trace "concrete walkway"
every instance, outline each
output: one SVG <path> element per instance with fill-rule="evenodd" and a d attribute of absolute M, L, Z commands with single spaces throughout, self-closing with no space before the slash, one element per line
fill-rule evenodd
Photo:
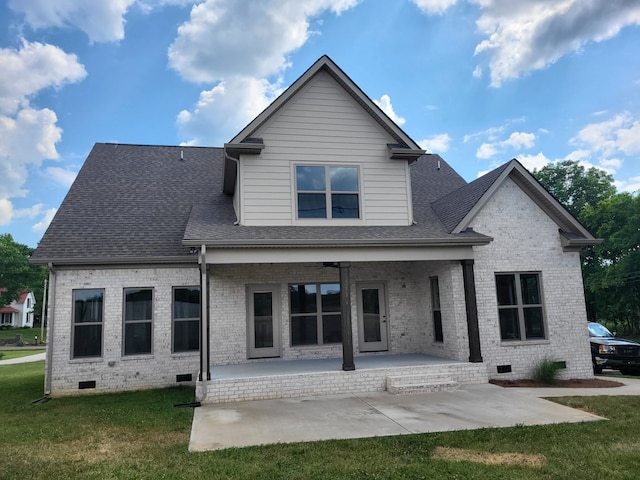
<path fill-rule="evenodd" d="M 24 363 L 34 362 L 38 361 L 45 360 L 45 352 L 37 354 L 11 359 L 5 360 L 0 360 L 0 366 L 5 365 Z"/>
<path fill-rule="evenodd" d="M 491 384 L 463 385 L 456 391 L 418 394 L 394 395 L 385 392 L 357 395 L 298 398 L 205 405 L 195 409 L 189 449 L 194 452 L 264 444 L 369 437 L 522 425 L 532 425 L 603 420 L 601 417 L 554 403 L 539 397 L 590 395 L 640 395 L 640 380 L 615 379 L 624 383 L 625 387 L 587 389 L 575 388 L 503 388 Z"/>

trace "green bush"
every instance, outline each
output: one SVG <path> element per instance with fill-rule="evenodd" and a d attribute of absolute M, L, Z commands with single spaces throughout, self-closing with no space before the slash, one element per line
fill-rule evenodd
<path fill-rule="evenodd" d="M 0 359 L 1 361 L 4 356 L 4 352 L 1 352 L 0 350 Z"/>
<path fill-rule="evenodd" d="M 533 380 L 538 383 L 547 384 L 553 384 L 556 382 L 558 373 L 563 367 L 560 363 L 549 359 L 544 359 L 535 366 L 533 373 Z"/>

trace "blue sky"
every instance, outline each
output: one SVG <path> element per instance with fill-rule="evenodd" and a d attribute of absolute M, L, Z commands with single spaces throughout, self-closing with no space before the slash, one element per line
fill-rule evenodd
<path fill-rule="evenodd" d="M 611 172 L 620 191 L 640 191 L 640 0 L 617 0 L 275 0 L 0 0 L 0 233 L 11 233 L 16 241 L 35 247 L 95 142 L 222 146 L 323 54 L 327 54 L 421 146 L 444 157 L 467 181 L 515 157 L 531 170 L 569 158 Z"/>

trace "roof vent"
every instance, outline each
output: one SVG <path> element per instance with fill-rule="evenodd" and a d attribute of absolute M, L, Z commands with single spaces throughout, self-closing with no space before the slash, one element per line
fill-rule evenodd
<path fill-rule="evenodd" d="M 180 155 L 180 161 L 184 161 L 184 154 L 183 150 L 181 150 Z"/>

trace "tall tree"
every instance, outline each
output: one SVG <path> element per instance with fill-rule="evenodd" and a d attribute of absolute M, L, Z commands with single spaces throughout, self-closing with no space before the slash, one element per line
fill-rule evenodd
<path fill-rule="evenodd" d="M 44 280 L 47 275 L 46 267 L 30 265 L 28 261 L 33 251 L 33 249 L 25 245 L 15 242 L 10 234 L 0 234 L 0 286 L 3 290 L 0 294 L 0 307 L 11 303 L 18 295 L 21 290 L 28 290 L 33 292 L 36 296 L 36 306 L 37 312 L 41 312 L 42 308 L 41 302 Z"/>
<path fill-rule="evenodd" d="M 586 256 L 584 266 L 585 286 L 588 298 L 595 304 L 598 314 L 616 324 L 622 324 L 626 330 L 635 333 L 640 332 L 640 197 L 625 192 L 604 200 L 595 207 L 585 207 L 582 216 L 585 225 L 604 241 L 591 249 L 590 255 Z"/>
<path fill-rule="evenodd" d="M 567 160 L 557 164 L 549 164 L 538 170 L 534 170 L 533 174 L 545 187 L 551 193 L 577 218 L 580 218 L 581 213 L 586 206 L 596 207 L 599 202 L 614 195 L 616 191 L 613 181 L 613 177 L 602 170 L 594 167 L 587 169 L 576 161 Z"/>

